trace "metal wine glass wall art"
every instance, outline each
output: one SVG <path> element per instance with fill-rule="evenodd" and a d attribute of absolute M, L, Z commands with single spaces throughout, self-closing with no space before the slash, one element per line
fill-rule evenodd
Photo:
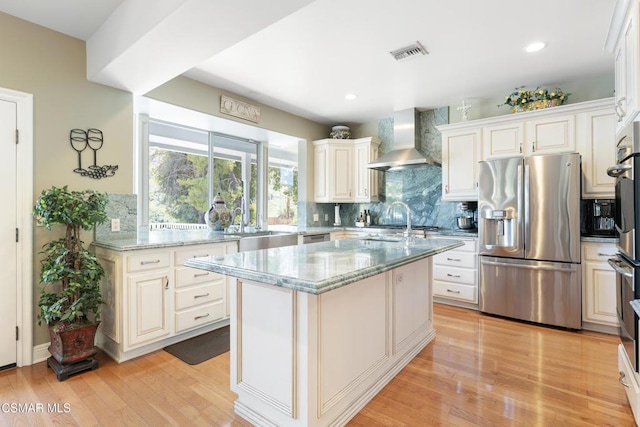
<path fill-rule="evenodd" d="M 113 176 L 118 168 L 118 165 L 107 165 L 99 166 L 97 163 L 97 151 L 103 147 L 104 141 L 102 130 L 90 128 L 86 131 L 82 129 L 72 129 L 70 133 L 70 141 L 71 147 L 78 153 L 78 167 L 72 170 L 80 175 L 96 179 L 106 178 Z M 93 151 L 93 165 L 89 165 L 86 170 L 82 166 L 82 153 L 88 148 Z"/>

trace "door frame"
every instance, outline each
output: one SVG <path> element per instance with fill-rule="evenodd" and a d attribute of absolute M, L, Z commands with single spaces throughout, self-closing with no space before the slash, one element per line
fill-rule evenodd
<path fill-rule="evenodd" d="M 33 314 L 34 310 L 33 289 L 33 221 L 32 217 L 33 199 L 33 95 L 5 88 L 0 88 L 0 100 L 16 103 L 17 111 L 17 128 L 19 132 L 19 141 L 16 148 L 16 216 L 19 233 L 19 240 L 17 244 L 17 287 L 16 291 L 17 315 L 16 323 L 19 331 L 17 344 L 16 363 L 18 367 L 33 364 Z"/>

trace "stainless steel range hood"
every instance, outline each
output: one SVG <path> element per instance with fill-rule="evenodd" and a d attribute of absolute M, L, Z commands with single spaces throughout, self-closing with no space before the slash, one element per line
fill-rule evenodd
<path fill-rule="evenodd" d="M 419 112 L 413 108 L 400 111 L 394 113 L 394 139 L 391 151 L 383 155 L 373 162 L 368 164 L 368 168 L 379 170 L 387 170 L 393 168 L 399 168 L 409 166 L 416 166 L 428 164 L 433 164 L 418 149 L 420 142 L 420 127 Z"/>

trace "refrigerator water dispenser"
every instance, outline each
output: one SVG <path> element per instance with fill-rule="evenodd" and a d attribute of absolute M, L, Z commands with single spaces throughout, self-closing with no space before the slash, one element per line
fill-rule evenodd
<path fill-rule="evenodd" d="M 486 210 L 484 217 L 480 219 L 483 223 L 484 231 L 482 244 L 489 247 L 505 247 L 509 248 L 517 246 L 516 236 L 517 234 L 517 224 L 515 212 L 504 210 Z"/>

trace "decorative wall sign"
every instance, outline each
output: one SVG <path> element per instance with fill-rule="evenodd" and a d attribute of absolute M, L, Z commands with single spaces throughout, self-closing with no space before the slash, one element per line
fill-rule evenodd
<path fill-rule="evenodd" d="M 222 113 L 227 114 L 257 123 L 260 121 L 260 107 L 255 106 L 244 102 L 233 99 L 224 95 L 221 96 L 220 111 Z"/>
<path fill-rule="evenodd" d="M 102 148 L 104 141 L 102 130 L 91 128 L 86 131 L 81 129 L 72 129 L 70 133 L 70 141 L 71 147 L 78 153 L 78 167 L 72 171 L 81 175 L 96 179 L 99 179 L 113 176 L 118 168 L 118 165 L 111 165 L 97 166 L 97 151 Z M 82 153 L 89 147 L 93 152 L 93 164 L 84 169 L 82 166 Z"/>

